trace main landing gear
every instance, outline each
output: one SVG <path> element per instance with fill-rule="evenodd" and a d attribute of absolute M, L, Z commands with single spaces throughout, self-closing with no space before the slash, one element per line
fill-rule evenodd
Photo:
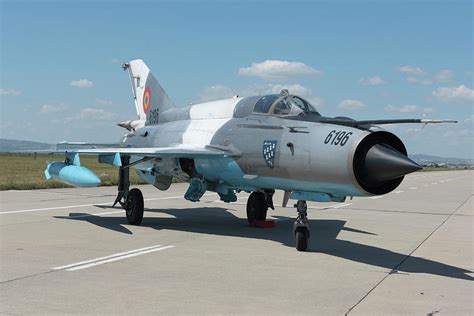
<path fill-rule="evenodd" d="M 298 213 L 298 216 L 293 226 L 293 230 L 295 238 L 295 246 L 298 251 L 306 251 L 308 247 L 309 239 L 310 235 L 309 228 L 309 222 L 307 218 L 307 202 L 299 199 L 295 205 Z"/>
<path fill-rule="evenodd" d="M 266 218 L 268 208 L 266 198 L 264 193 L 256 191 L 251 193 L 247 201 L 247 218 L 250 225 L 256 221 L 264 221 Z"/>
<path fill-rule="evenodd" d="M 274 190 L 264 190 L 263 192 L 259 191 L 252 192 L 249 197 L 247 203 L 247 218 L 249 223 L 252 224 L 256 221 L 265 221 L 266 219 L 268 207 L 274 210 L 273 202 L 273 198 Z"/>
<path fill-rule="evenodd" d="M 130 157 L 122 157 L 122 165 L 119 170 L 118 194 L 113 205 L 113 207 L 118 203 L 124 208 L 126 212 L 127 222 L 132 225 L 140 225 L 142 221 L 144 212 L 144 201 L 142 193 L 139 189 L 135 188 L 129 190 L 130 185 L 129 178 L 129 165 Z"/>

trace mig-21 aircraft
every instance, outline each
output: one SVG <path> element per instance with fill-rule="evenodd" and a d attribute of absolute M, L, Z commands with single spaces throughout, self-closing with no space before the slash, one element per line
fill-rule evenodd
<path fill-rule="evenodd" d="M 45 177 L 78 187 L 92 187 L 100 184 L 100 179 L 90 170 L 80 165 L 80 155 L 97 155 L 99 162 L 119 167 L 118 195 L 113 205 L 120 204 L 125 210 L 128 223 L 138 225 L 142 222 L 144 211 L 143 195 L 138 188 L 130 189 L 129 174 L 131 167 L 142 178 L 160 190 L 168 190 L 173 178 L 190 183 L 183 197 L 192 202 L 198 202 L 206 191 L 216 192 L 223 202 L 236 202 L 236 193 L 243 191 L 251 193 L 247 202 L 247 218 L 250 223 L 266 220 L 268 208 L 274 209 L 273 196 L 275 190 L 284 190 L 283 207 L 291 199 L 296 200 L 297 217 L 293 227 L 296 247 L 300 252 L 307 249 L 310 234 L 306 201 L 329 202 L 343 202 L 347 197 L 380 195 L 389 193 L 400 185 L 405 175 L 422 168 L 408 157 L 404 143 L 395 135 L 381 128 L 377 125 L 407 123 L 439 123 L 456 121 L 420 119 L 356 120 L 346 117 L 324 117 L 306 100 L 285 90 L 279 94 L 239 97 L 191 105 L 186 107 L 176 107 L 142 60 L 134 60 L 122 65 L 129 75 L 138 119 L 117 124 L 129 131 L 115 146 L 105 146 L 63 142 L 58 144 L 57 152 L 65 153 L 65 162 L 50 162 L 45 171 Z"/>

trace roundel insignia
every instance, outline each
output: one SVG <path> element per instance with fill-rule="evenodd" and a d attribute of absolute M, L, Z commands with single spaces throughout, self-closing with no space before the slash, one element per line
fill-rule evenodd
<path fill-rule="evenodd" d="M 146 114 L 147 114 L 150 108 L 151 100 L 151 93 L 150 88 L 146 87 L 144 92 L 143 99 L 143 109 L 145 113 Z"/>

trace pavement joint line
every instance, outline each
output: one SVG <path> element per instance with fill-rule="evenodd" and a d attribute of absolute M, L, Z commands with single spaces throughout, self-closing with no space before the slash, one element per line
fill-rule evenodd
<path fill-rule="evenodd" d="M 399 194 L 405 192 L 401 190 L 396 191 L 392 192 L 395 194 Z"/>
<path fill-rule="evenodd" d="M 14 211 L 0 212 L 0 215 L 15 214 L 19 213 L 36 212 L 52 210 L 66 209 L 71 208 L 77 208 L 93 206 L 109 205 L 112 203 L 110 202 L 105 202 L 101 203 L 84 204 L 78 205 L 64 206 L 52 207 L 42 208 L 32 209 L 16 210 Z M 144 199 L 144 201 L 152 201 L 159 200 L 176 199 L 184 197 L 180 195 L 181 196 L 174 196 L 164 197 L 152 198 Z M 213 195 L 216 193 L 207 193 L 209 194 L 204 194 L 204 196 L 209 195 Z"/>
<path fill-rule="evenodd" d="M 124 252 L 114 254 L 102 257 L 92 259 L 74 263 L 62 266 L 50 268 L 53 270 L 61 270 L 74 271 L 87 268 L 94 266 L 103 264 L 124 259 L 131 257 L 148 253 L 154 251 L 162 250 L 170 248 L 175 246 L 169 246 L 155 245 L 153 246 L 145 247 Z"/>
<path fill-rule="evenodd" d="M 425 212 L 401 211 L 397 210 L 393 210 L 373 209 L 365 209 L 355 208 L 351 208 L 351 211 L 363 211 L 372 212 L 391 213 L 409 214 L 428 215 L 434 215 L 447 216 L 451 214 L 449 213 L 441 213 Z"/>
<path fill-rule="evenodd" d="M 78 218 L 82 218 L 100 215 L 106 215 L 122 213 L 125 211 L 122 209 L 118 211 L 105 212 L 88 214 L 74 215 L 72 216 L 68 215 L 63 217 L 68 218 L 72 218 L 70 219 Z M 28 221 L 19 223 L 15 223 L 7 224 L 0 225 L 0 227 L 4 226 L 15 225 L 22 225 L 27 224 L 44 222 L 45 221 L 44 219 L 42 220 Z M 144 210 L 147 211 L 147 209 Z"/>
<path fill-rule="evenodd" d="M 413 190 L 415 190 L 419 188 L 417 187 L 411 187 L 408 189 Z"/>
<path fill-rule="evenodd" d="M 41 273 L 36 273 L 31 275 L 27 275 L 11 279 L 3 281 L 0 282 L 0 284 L 5 284 L 10 283 L 12 282 L 21 280 L 33 277 L 40 276 L 56 272 L 58 270 L 48 270 L 50 271 L 39 272 Z"/>
<path fill-rule="evenodd" d="M 457 206 L 453 212 L 446 217 L 442 223 L 437 226 L 426 238 L 422 240 L 420 244 L 416 247 L 407 255 L 395 266 L 391 269 L 392 270 L 388 273 L 378 282 L 354 305 L 344 314 L 347 315 L 363 301 L 385 280 L 391 275 L 395 273 L 399 267 L 405 263 L 414 253 L 416 251 L 437 231 L 450 219 L 451 219 L 460 208 L 470 200 L 471 196 L 470 196 L 461 203 L 461 204 Z"/>

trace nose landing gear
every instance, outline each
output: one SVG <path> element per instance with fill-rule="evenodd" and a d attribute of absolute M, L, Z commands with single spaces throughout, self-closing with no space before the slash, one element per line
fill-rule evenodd
<path fill-rule="evenodd" d="M 306 201 L 302 200 L 298 200 L 295 206 L 298 212 L 298 216 L 293 226 L 293 230 L 295 238 L 295 246 L 298 251 L 307 251 L 310 235 L 309 226 L 309 222 L 307 218 L 307 205 Z"/>

